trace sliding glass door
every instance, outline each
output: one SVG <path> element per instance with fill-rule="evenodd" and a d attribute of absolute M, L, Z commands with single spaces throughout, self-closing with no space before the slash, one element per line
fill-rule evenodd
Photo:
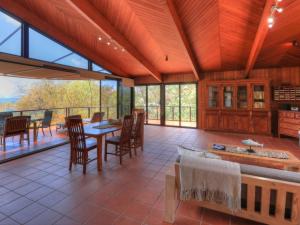
<path fill-rule="evenodd" d="M 148 124 L 158 124 L 158 126 L 161 122 L 160 117 L 160 85 L 150 85 L 152 86 L 147 86 L 147 93 L 148 97 L 147 106 L 147 110 Z"/>
<path fill-rule="evenodd" d="M 151 85 L 135 86 L 135 108 L 143 108 L 146 113 L 146 124 L 161 124 L 169 126 L 192 127 L 197 127 L 197 85 L 193 83 L 189 84 L 177 84 L 155 85 Z"/>
<path fill-rule="evenodd" d="M 180 85 L 178 84 L 172 85 L 174 84 L 170 85 L 165 85 L 165 125 L 172 126 L 180 126 Z"/>
<path fill-rule="evenodd" d="M 135 108 L 141 108 L 145 110 L 146 114 L 146 119 L 145 123 L 150 124 L 160 124 L 160 85 L 151 85 L 147 86 L 136 86 L 135 89 Z"/>
<path fill-rule="evenodd" d="M 180 126 L 187 127 L 197 127 L 196 119 L 197 115 L 197 89 L 196 84 L 183 84 L 181 85 L 180 86 Z"/>
<path fill-rule="evenodd" d="M 197 89 L 196 84 L 172 84 L 168 85 L 165 85 L 165 124 L 169 126 L 193 127 L 197 127 L 196 119 L 197 115 L 197 94 L 196 96 Z"/>

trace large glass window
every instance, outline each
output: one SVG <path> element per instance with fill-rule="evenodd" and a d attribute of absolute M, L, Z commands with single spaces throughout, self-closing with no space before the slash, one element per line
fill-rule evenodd
<path fill-rule="evenodd" d="M 136 86 L 134 90 L 135 90 L 135 108 L 140 108 L 145 110 L 146 112 L 146 86 Z"/>
<path fill-rule="evenodd" d="M 101 111 L 104 112 L 105 112 L 105 118 L 108 119 L 113 119 L 117 118 L 117 109 L 118 89 L 118 82 L 114 80 L 102 80 L 101 83 Z"/>
<path fill-rule="evenodd" d="M 36 31 L 30 28 L 29 31 L 29 57 L 35 59 L 56 63 L 69 66 L 76 67 L 84 69 L 88 69 L 88 60 L 66 48 L 65 47 L 50 39 Z"/>
<path fill-rule="evenodd" d="M 120 116 L 130 115 L 131 113 L 131 89 L 130 87 L 120 86 L 119 102 L 120 108 L 119 106 L 120 112 Z"/>
<path fill-rule="evenodd" d="M 7 15 L 0 11 L 0 52 L 2 52 L 17 55 L 21 55 L 21 23 L 15 19 Z"/>
<path fill-rule="evenodd" d="M 111 72 L 94 63 L 92 63 L 92 71 L 103 73 L 107 74 L 111 74 Z"/>

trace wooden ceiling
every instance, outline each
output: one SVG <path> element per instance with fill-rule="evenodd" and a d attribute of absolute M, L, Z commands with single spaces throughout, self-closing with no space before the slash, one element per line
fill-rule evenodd
<path fill-rule="evenodd" d="M 296 47 L 291 44 L 294 40 L 300 41 L 300 0 L 283 0 L 279 5 L 284 8 L 284 13 L 275 15 L 275 26 L 271 29 L 266 29 L 267 24 L 266 17 L 275 0 L 84 0 L 24 0 L 20 1 L 0 0 L 0 7 L 18 16 L 32 25 L 118 75 L 128 77 L 151 75 L 158 80 L 161 80 L 161 75 L 166 74 L 194 73 L 196 78 L 201 78 L 200 72 L 235 70 L 243 70 L 247 71 L 253 68 L 262 68 L 288 66 L 300 66 L 300 47 Z M 119 46 L 124 47 L 127 51 L 116 50 L 102 41 L 97 40 L 99 36 L 112 38 Z"/>

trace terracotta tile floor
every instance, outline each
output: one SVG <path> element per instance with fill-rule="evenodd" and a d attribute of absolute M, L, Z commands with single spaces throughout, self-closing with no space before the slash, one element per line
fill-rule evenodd
<path fill-rule="evenodd" d="M 57 146 L 59 145 L 67 142 L 66 136 L 65 132 L 60 130 L 57 133 L 54 125 L 51 128 L 53 136 L 51 136 L 48 130 L 49 129 L 45 129 L 45 136 L 43 135 L 41 129 L 38 136 L 38 140 L 34 143 L 33 136 L 33 130 L 30 130 L 30 144 L 28 147 L 27 140 L 24 140 L 21 144 L 20 146 L 19 141 L 19 136 L 11 137 L 7 138 L 6 141 L 7 141 L 6 146 L 6 150 L 4 150 L 3 145 L 0 145 L 0 163 L 5 162 L 9 160 L 14 159 L 23 155 L 27 155 L 36 152 L 40 151 L 42 149 L 48 148 L 52 146 Z"/>
<path fill-rule="evenodd" d="M 162 222 L 164 203 L 164 173 L 173 163 L 176 157 L 176 144 L 187 144 L 200 147 L 206 147 L 208 142 L 239 143 L 241 139 L 251 137 L 263 143 L 268 147 L 290 150 L 300 158 L 300 150 L 295 139 L 281 139 L 270 137 L 208 132 L 192 129 L 187 129 L 153 126 L 146 126 L 145 137 L 145 152 L 138 151 L 138 155 L 130 159 L 126 157 L 122 166 L 119 165 L 116 157 L 112 156 L 108 158 L 108 162 L 104 163 L 103 172 L 98 174 L 96 167 L 96 162 L 91 163 L 88 167 L 86 176 L 82 175 L 82 166 L 77 166 L 70 172 L 68 171 L 69 145 L 66 145 L 0 165 L 0 224 L 10 225 L 17 224 L 46 225 L 50 224 L 71 225 L 81 224 L 88 225 L 103 225 L 110 224 L 123 225 L 128 224 L 132 225 L 137 224 L 152 225 L 167 224 Z M 177 212 L 175 225 L 235 225 L 258 224 L 232 217 L 209 210 L 203 209 L 191 204 L 181 203 Z"/>

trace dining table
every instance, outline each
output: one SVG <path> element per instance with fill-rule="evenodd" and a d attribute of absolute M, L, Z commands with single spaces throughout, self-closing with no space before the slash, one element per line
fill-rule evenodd
<path fill-rule="evenodd" d="M 122 125 L 120 124 L 112 124 L 107 121 L 103 121 L 99 122 L 86 124 L 84 126 L 84 133 L 86 137 L 95 138 L 97 142 L 97 167 L 98 171 L 101 171 L 102 169 L 102 156 L 103 140 L 103 136 L 106 136 L 107 134 L 115 132 L 121 129 Z"/>

